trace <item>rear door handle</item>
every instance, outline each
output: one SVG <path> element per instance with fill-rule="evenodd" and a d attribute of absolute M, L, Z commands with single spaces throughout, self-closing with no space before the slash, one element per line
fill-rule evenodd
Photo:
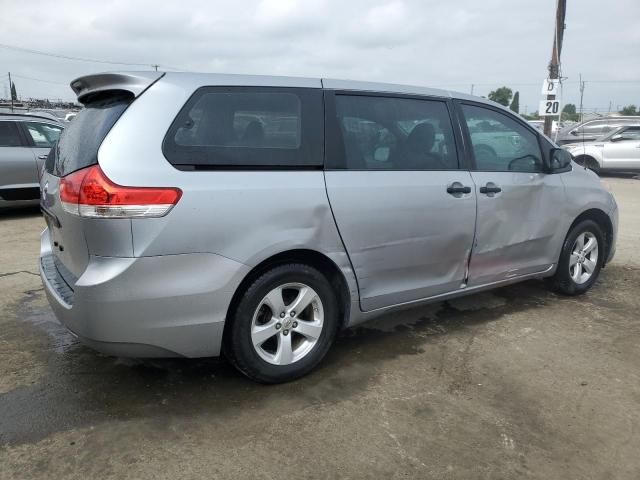
<path fill-rule="evenodd" d="M 465 186 L 463 185 L 459 182 L 455 182 L 448 186 L 447 187 L 447 193 L 454 195 L 467 194 L 471 193 L 471 189 L 469 186 Z"/>
<path fill-rule="evenodd" d="M 39 154 L 38 159 L 45 160 L 48 158 L 48 155 L 40 155 Z"/>
<path fill-rule="evenodd" d="M 501 188 L 494 183 L 493 182 L 489 182 L 484 186 L 480 187 L 479 192 L 480 190 L 480 193 L 489 195 L 493 196 L 493 194 L 501 192 Z"/>

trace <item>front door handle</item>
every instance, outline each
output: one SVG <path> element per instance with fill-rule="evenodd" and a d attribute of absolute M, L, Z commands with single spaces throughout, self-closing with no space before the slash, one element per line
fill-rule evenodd
<path fill-rule="evenodd" d="M 40 155 L 39 154 L 38 159 L 42 160 L 46 160 L 48 157 L 48 155 Z"/>
<path fill-rule="evenodd" d="M 488 194 L 486 195 L 492 196 L 497 193 L 501 192 L 501 188 L 499 186 L 492 182 L 488 182 L 485 186 L 480 187 L 479 191 L 483 194 Z"/>
<path fill-rule="evenodd" d="M 471 193 L 471 187 L 462 185 L 460 182 L 455 182 L 448 186 L 447 187 L 447 193 L 454 195 L 454 196 L 462 194 L 467 194 Z"/>

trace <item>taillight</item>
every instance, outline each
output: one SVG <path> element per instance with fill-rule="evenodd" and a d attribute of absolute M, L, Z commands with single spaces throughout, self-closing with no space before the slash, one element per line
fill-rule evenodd
<path fill-rule="evenodd" d="M 60 199 L 66 212 L 85 217 L 112 218 L 159 217 L 166 215 L 181 198 L 182 192 L 179 188 L 139 187 L 120 186 L 109 180 L 98 165 L 94 165 L 61 178 L 59 188 Z"/>

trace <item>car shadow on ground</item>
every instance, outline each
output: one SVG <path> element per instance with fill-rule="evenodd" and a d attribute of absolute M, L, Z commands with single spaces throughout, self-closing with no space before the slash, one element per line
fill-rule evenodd
<path fill-rule="evenodd" d="M 8 207 L 0 209 L 0 222 L 7 221 L 14 221 L 20 219 L 26 218 L 30 218 L 41 215 L 39 206 L 35 206 L 15 207 Z"/>
<path fill-rule="evenodd" d="M 342 331 L 323 363 L 308 376 L 287 384 L 272 386 L 259 385 L 246 379 L 223 359 L 126 359 L 103 356 L 78 343 L 75 338 L 56 322 L 51 311 L 42 301 L 43 289 L 30 291 L 16 309 L 15 331 L 9 333 L 18 346 L 21 337 L 31 335 L 45 336 L 46 349 L 38 354 L 45 367 L 45 374 L 33 384 L 16 388 L 0 396 L 0 444 L 18 444 L 37 441 L 55 432 L 84 427 L 115 419 L 142 419 L 164 421 L 167 417 L 200 414 L 213 415 L 217 419 L 240 414 L 247 409 L 268 409 L 275 405 L 287 404 L 289 408 L 304 408 L 310 405 L 341 402 L 359 394 L 376 378 L 384 362 L 397 356 L 419 354 L 433 344 L 480 325 L 495 321 L 508 314 L 543 307 L 549 298 L 558 298 L 546 290 L 540 280 L 523 283 L 450 301 L 435 303 L 387 315 L 362 326 Z"/>

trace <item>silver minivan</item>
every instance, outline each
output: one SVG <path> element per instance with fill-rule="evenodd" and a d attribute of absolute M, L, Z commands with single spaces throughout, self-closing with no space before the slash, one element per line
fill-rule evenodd
<path fill-rule="evenodd" d="M 40 271 L 51 306 L 62 323 L 89 346 L 112 355 L 142 357 L 174 356 L 197 357 L 224 355 L 246 376 L 266 384 L 287 381 L 308 373 L 323 359 L 338 331 L 399 308 L 455 297 L 533 278 L 546 278 L 553 290 L 570 295 L 585 293 L 595 282 L 601 269 L 614 255 L 617 226 L 617 204 L 595 174 L 572 162 L 571 156 L 503 106 L 467 95 L 418 87 L 320 79 L 233 75 L 140 72 L 91 75 L 70 84 L 85 107 L 67 128 L 47 160 L 41 183 L 41 207 L 49 227 L 42 233 Z"/>

